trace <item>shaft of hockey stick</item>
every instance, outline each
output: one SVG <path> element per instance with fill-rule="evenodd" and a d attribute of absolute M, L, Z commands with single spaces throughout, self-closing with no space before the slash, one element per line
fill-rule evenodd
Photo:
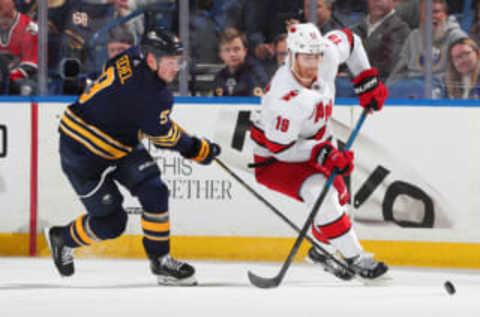
<path fill-rule="evenodd" d="M 314 205 L 293 246 L 288 256 L 277 275 L 271 278 L 267 278 L 259 276 L 249 271 L 247 276 L 252 284 L 260 288 L 271 288 L 279 286 L 285 276 L 287 271 L 291 264 L 302 242 L 306 235 L 308 229 L 319 210 L 321 205 L 327 194 L 338 172 L 339 171 L 335 168 L 328 179 Z M 345 149 L 349 149 L 353 143 L 370 110 L 365 107 L 359 119 L 346 144 Z"/>
<path fill-rule="evenodd" d="M 294 223 L 277 208 L 271 204 L 268 200 L 261 195 L 253 188 L 248 184 L 239 176 L 233 171 L 220 159 L 216 158 L 215 161 L 224 171 L 232 177 L 256 198 L 266 206 L 278 216 L 294 230 L 298 233 L 300 233 L 300 228 Z M 310 237 L 311 236 L 306 235 L 306 239 L 321 252 L 330 259 L 335 262 L 353 276 L 357 274 L 349 268 L 346 264 L 336 258 L 326 250 L 317 242 Z"/>

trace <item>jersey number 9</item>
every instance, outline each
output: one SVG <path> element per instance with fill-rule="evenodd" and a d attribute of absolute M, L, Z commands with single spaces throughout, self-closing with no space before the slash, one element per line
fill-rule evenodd
<path fill-rule="evenodd" d="M 79 99 L 79 103 L 82 104 L 86 102 L 91 99 L 94 95 L 103 89 L 109 86 L 114 82 L 115 76 L 115 68 L 112 66 L 106 69 L 102 74 L 95 82 L 92 87 L 88 88 L 80 97 Z"/>
<path fill-rule="evenodd" d="M 289 119 L 283 118 L 281 116 L 277 116 L 276 125 L 276 129 L 281 131 L 282 132 L 287 132 L 287 131 L 289 127 Z"/>

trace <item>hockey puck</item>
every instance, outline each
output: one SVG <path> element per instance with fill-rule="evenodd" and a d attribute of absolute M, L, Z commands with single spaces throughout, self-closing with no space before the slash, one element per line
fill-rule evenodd
<path fill-rule="evenodd" d="M 456 290 L 452 282 L 448 281 L 445 281 L 444 286 L 448 294 L 451 295 L 455 294 Z"/>

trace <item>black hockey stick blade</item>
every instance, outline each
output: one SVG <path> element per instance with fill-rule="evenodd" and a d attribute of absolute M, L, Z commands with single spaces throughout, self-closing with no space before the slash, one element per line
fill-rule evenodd
<path fill-rule="evenodd" d="M 248 271 L 248 277 L 251 283 L 255 286 L 259 288 L 263 288 L 265 289 L 278 287 L 281 282 L 281 278 L 278 276 L 271 278 L 267 278 L 259 276 L 255 274 L 250 271 Z"/>

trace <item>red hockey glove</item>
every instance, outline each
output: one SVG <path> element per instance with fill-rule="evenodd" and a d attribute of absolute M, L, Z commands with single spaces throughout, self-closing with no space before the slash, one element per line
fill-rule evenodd
<path fill-rule="evenodd" d="M 378 72 L 376 68 L 371 68 L 361 72 L 356 78 L 352 79 L 352 81 L 354 84 L 354 89 L 358 96 L 359 94 L 359 102 L 361 106 L 365 108 L 369 108 L 377 111 L 381 110 L 385 101 L 388 96 L 388 90 L 384 85 L 378 78 Z"/>
<path fill-rule="evenodd" d="M 10 73 L 9 77 L 11 81 L 15 81 L 21 79 L 25 79 L 26 77 L 25 73 L 19 69 L 13 69 Z"/>
<path fill-rule="evenodd" d="M 312 165 L 321 172 L 328 177 L 329 177 L 333 169 L 336 168 L 338 169 L 338 174 L 342 174 L 346 176 L 350 175 L 354 167 L 353 159 L 354 155 L 352 151 L 346 150 L 342 152 L 336 149 L 331 143 L 327 141 L 318 144 L 313 147 L 310 160 Z"/>
<path fill-rule="evenodd" d="M 221 151 L 221 149 L 219 145 L 208 140 L 204 139 L 199 139 L 193 136 L 193 144 L 192 148 L 189 153 L 182 155 L 185 157 L 204 165 L 207 165 L 211 163 L 213 159 L 219 155 Z"/>

